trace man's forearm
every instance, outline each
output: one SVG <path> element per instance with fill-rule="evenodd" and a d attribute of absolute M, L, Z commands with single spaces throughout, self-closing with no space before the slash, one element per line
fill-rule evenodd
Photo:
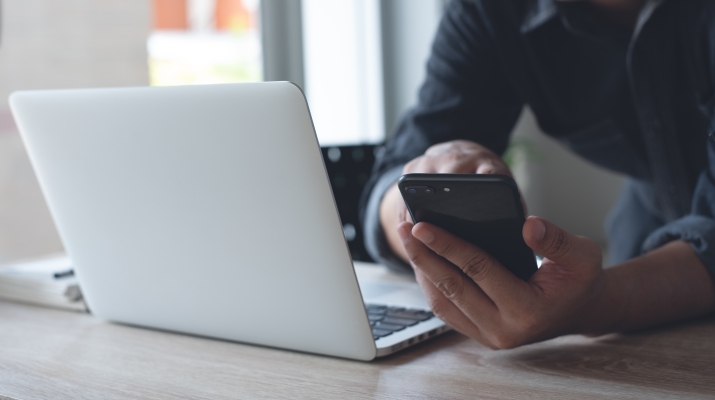
<path fill-rule="evenodd" d="M 578 326 L 579 333 L 596 334 L 634 330 L 705 315 L 715 311 L 715 286 L 709 273 L 688 243 L 681 241 L 674 241 L 642 256 L 605 270 L 606 282 L 602 294 L 590 313 L 586 313 L 589 320 Z"/>

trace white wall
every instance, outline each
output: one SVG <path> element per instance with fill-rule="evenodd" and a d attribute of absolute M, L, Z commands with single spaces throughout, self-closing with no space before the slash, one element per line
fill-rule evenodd
<path fill-rule="evenodd" d="M 302 25 L 304 73 L 305 89 L 317 135 L 322 146 L 330 146 L 363 143 L 380 143 L 385 139 L 384 120 L 380 12 L 380 0 L 302 0 Z"/>
<path fill-rule="evenodd" d="M 60 251 L 62 247 L 9 112 L 7 98 L 12 91 L 26 89 L 148 85 L 146 41 L 150 27 L 150 2 L 145 0 L 3 0 L 2 4 L 0 46 L 0 261 Z"/>
<path fill-rule="evenodd" d="M 541 156 L 532 161 L 518 162 L 513 172 L 527 204 L 529 214 L 541 216 L 574 233 L 592 238 L 605 247 L 606 243 L 604 228 L 605 218 L 620 192 L 623 182 L 623 177 L 587 162 L 563 147 L 560 143 L 541 132 L 531 111 L 526 107 L 513 133 L 513 137 L 528 140 Z"/>

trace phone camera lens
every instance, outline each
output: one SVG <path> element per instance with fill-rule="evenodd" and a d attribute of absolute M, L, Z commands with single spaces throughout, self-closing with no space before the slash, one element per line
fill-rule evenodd
<path fill-rule="evenodd" d="M 434 193 L 433 189 L 429 188 L 425 188 L 424 191 L 425 194 L 432 194 Z"/>
<path fill-rule="evenodd" d="M 416 194 L 417 192 L 418 191 L 414 188 L 410 188 L 412 187 L 406 189 L 408 193 L 412 194 Z"/>

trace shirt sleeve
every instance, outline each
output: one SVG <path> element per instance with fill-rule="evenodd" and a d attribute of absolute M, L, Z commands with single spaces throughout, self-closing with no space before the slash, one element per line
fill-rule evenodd
<path fill-rule="evenodd" d="M 364 229 L 366 248 L 373 259 L 399 271 L 411 271 L 410 267 L 390 251 L 379 221 L 379 205 L 385 193 L 398 179 L 406 163 L 422 154 L 433 144 L 460 139 L 470 140 L 481 144 L 501 155 L 506 149 L 510 133 L 523 107 L 523 102 L 505 77 L 489 26 L 491 17 L 481 2 L 457 0 L 452 0 L 447 5 L 432 46 L 430 57 L 427 64 L 426 78 L 419 92 L 417 105 L 403 117 L 394 135 L 387 141 L 383 152 L 377 159 L 371 177 L 367 183 L 361 199 L 360 211 Z"/>
<path fill-rule="evenodd" d="M 698 56 L 702 57 L 704 75 L 702 88 L 704 92 L 700 101 L 700 108 L 709 124 L 707 135 L 704 139 L 707 150 L 707 166 L 699 175 L 693 195 L 691 214 L 667 224 L 650 234 L 643 243 L 642 251 L 645 253 L 674 240 L 682 240 L 689 243 L 715 281 L 715 26 L 712 22 L 712 6 L 710 11 L 703 13 L 705 25 L 705 33 L 700 36 L 706 40 L 699 48 L 705 50 Z"/>
<path fill-rule="evenodd" d="M 715 280 L 715 146 L 712 141 L 708 139 L 708 166 L 699 176 L 693 196 L 691 214 L 667 224 L 650 234 L 643 243 L 643 253 L 653 250 L 671 241 L 682 240 L 689 243 L 698 256 Z M 715 121 L 710 131 L 715 132 Z"/>

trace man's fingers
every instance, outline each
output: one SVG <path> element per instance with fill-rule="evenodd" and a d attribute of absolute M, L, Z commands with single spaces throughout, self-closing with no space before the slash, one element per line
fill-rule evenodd
<path fill-rule="evenodd" d="M 487 323 L 491 323 L 497 315 L 497 310 L 493 303 L 483 292 L 452 265 L 444 259 L 433 252 L 411 234 L 412 224 L 405 222 L 398 226 L 398 232 L 411 263 L 415 268 L 420 270 L 429 280 L 444 296 L 458 307 L 470 320 L 478 326 Z"/>
<path fill-rule="evenodd" d="M 497 348 L 492 343 L 485 338 L 481 330 L 453 303 L 443 295 L 425 275 L 421 270 L 416 268 L 415 271 L 415 277 L 423 292 L 430 306 L 437 316 L 450 326 L 463 334 L 472 338 L 493 349 Z"/>
<path fill-rule="evenodd" d="M 489 161 L 481 163 L 477 166 L 476 173 L 479 174 L 500 174 L 508 176 L 512 176 L 511 172 L 506 165 L 501 162 L 496 162 L 490 159 Z"/>
<path fill-rule="evenodd" d="M 560 265 L 577 267 L 594 265 L 595 260 L 599 266 L 602 255 L 600 247 L 592 240 L 582 236 L 574 235 L 551 223 L 539 217 L 531 216 L 526 221 L 523 228 L 523 236 L 526 244 L 536 252 Z"/>
<path fill-rule="evenodd" d="M 427 149 L 424 155 L 407 164 L 405 172 L 467 173 L 490 174 L 502 174 L 512 176 L 507 165 L 494 153 L 485 147 L 469 141 L 456 140 L 435 145 Z"/>
<path fill-rule="evenodd" d="M 437 173 L 461 173 L 465 174 L 470 173 L 474 173 L 475 167 L 475 163 L 471 161 L 469 162 L 460 162 L 440 163 L 437 169 Z"/>
<path fill-rule="evenodd" d="M 403 169 L 403 173 L 437 173 L 436 167 L 433 161 L 429 158 L 424 156 L 420 156 L 407 163 Z"/>
<path fill-rule="evenodd" d="M 525 299 L 531 292 L 528 284 L 513 274 L 483 250 L 467 242 L 436 226 L 425 223 L 418 223 L 412 230 L 413 235 L 434 252 L 458 267 L 481 288 L 497 307 Z"/>
<path fill-rule="evenodd" d="M 501 174 L 511 176 L 511 173 L 506 165 L 499 160 L 495 160 L 492 156 L 475 156 L 474 154 L 456 153 L 456 154 L 441 155 L 442 159 L 433 161 L 436 166 L 436 173 L 454 173 Z"/>

